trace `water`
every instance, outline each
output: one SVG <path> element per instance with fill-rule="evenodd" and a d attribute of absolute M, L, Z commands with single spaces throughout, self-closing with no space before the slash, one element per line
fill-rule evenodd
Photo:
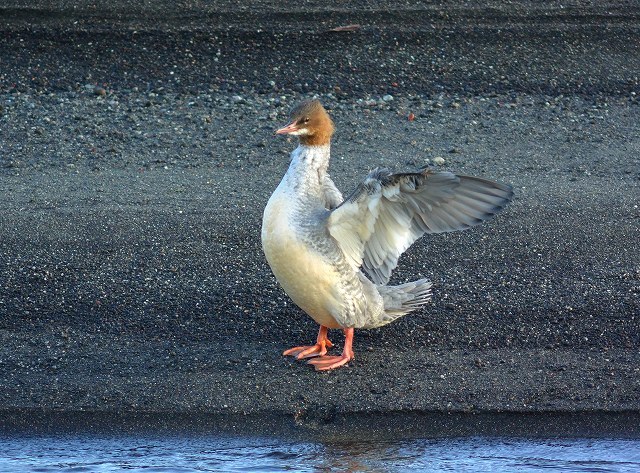
<path fill-rule="evenodd" d="M 234 438 L 199 436 L 92 436 L 79 435 L 9 436 L 0 437 L 0 472 L 103 472 L 120 471 L 149 473 L 154 472 L 373 472 L 546 472 L 555 471 L 578 472 L 640 472 L 640 440 L 600 439 L 530 439 L 478 437 L 345 443 L 341 442 L 305 442 L 268 438 Z"/>

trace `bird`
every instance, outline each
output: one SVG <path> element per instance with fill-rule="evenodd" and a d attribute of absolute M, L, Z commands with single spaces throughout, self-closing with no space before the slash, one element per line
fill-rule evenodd
<path fill-rule="evenodd" d="M 432 283 L 425 278 L 398 285 L 388 284 L 400 256 L 419 238 L 426 234 L 464 230 L 485 221 L 504 208 L 513 197 L 512 186 L 481 178 L 459 175 L 426 167 L 413 172 L 393 173 L 385 168 L 374 168 L 345 199 L 328 174 L 331 139 L 335 129 L 333 121 L 318 99 L 302 101 L 291 110 L 289 124 L 274 131 L 278 135 L 296 136 L 300 142 L 291 154 L 288 170 L 266 204 L 263 215 L 261 234 L 262 247 L 267 261 L 278 282 L 293 302 L 320 325 L 315 345 L 298 346 L 285 350 L 282 355 L 308 361 L 319 371 L 331 370 L 345 365 L 354 359 L 353 342 L 355 329 L 370 329 L 385 325 L 425 305 L 432 298 Z M 333 345 L 328 336 L 329 329 L 342 329 L 346 337 L 341 355 L 327 355 Z"/>

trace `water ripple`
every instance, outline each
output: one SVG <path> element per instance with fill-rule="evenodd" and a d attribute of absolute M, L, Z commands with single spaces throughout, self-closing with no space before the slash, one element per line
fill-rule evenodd
<path fill-rule="evenodd" d="M 59 435 L 44 437 L 0 437 L 0 472 L 108 472 L 117 471 L 153 473 L 214 472 L 291 472 L 308 473 L 335 472 L 389 472 L 398 473 L 422 471 L 435 472 L 546 472 L 550 471 L 634 473 L 640 471 L 640 440 L 592 439 L 510 439 L 475 437 L 454 439 L 431 439 L 400 441 L 351 442 L 297 442 L 258 438 L 220 438 L 204 436 L 151 438 L 140 436 L 120 436 L 108 437 Z"/>

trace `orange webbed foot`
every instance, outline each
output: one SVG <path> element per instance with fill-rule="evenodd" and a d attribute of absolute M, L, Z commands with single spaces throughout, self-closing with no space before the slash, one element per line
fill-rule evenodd
<path fill-rule="evenodd" d="M 353 359 L 353 356 L 345 355 L 344 354 L 339 356 L 321 356 L 310 361 L 307 363 L 314 365 L 316 371 L 322 371 L 329 370 L 337 368 L 346 364 Z"/>
<path fill-rule="evenodd" d="M 322 356 L 327 353 L 327 347 L 330 345 L 324 344 L 320 344 L 318 343 L 312 346 L 300 346 L 289 349 L 283 352 L 283 356 L 293 356 L 297 359 L 303 359 L 313 357 Z"/>
<path fill-rule="evenodd" d="M 352 347 L 354 332 L 354 328 L 344 328 L 345 338 L 344 350 L 340 356 L 321 356 L 318 358 L 309 361 L 308 363 L 314 365 L 317 371 L 324 371 L 334 369 L 344 365 L 354 359 L 354 353 Z"/>
<path fill-rule="evenodd" d="M 333 345 L 331 341 L 327 338 L 328 328 L 321 325 L 318 335 L 316 344 L 312 346 L 299 346 L 284 351 L 282 356 L 293 356 L 297 359 L 303 359 L 313 357 L 322 356 L 327 353 L 327 348 L 331 348 Z"/>

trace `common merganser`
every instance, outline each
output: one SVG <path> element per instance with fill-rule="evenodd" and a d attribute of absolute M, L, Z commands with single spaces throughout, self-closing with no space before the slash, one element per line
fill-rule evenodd
<path fill-rule="evenodd" d="M 265 256 L 276 278 L 291 299 L 321 326 L 315 345 L 294 347 L 283 352 L 298 359 L 314 358 L 309 361 L 318 370 L 330 370 L 344 365 L 354 358 L 353 345 L 354 328 L 365 329 L 383 326 L 424 305 L 431 297 L 431 283 L 426 278 L 394 286 L 386 285 L 401 254 L 424 234 L 462 230 L 483 222 L 505 207 L 514 194 L 510 186 L 479 178 L 456 175 L 424 168 L 417 172 L 393 174 L 386 169 L 373 169 L 345 200 L 327 173 L 330 156 L 330 141 L 334 131 L 333 121 L 318 100 L 304 101 L 292 110 L 290 123 L 275 132 L 299 137 L 299 145 L 292 153 L 288 170 L 264 209 L 261 238 Z M 328 356 L 326 350 L 333 346 L 328 338 L 328 329 L 342 329 L 346 335 L 341 356 Z"/>

